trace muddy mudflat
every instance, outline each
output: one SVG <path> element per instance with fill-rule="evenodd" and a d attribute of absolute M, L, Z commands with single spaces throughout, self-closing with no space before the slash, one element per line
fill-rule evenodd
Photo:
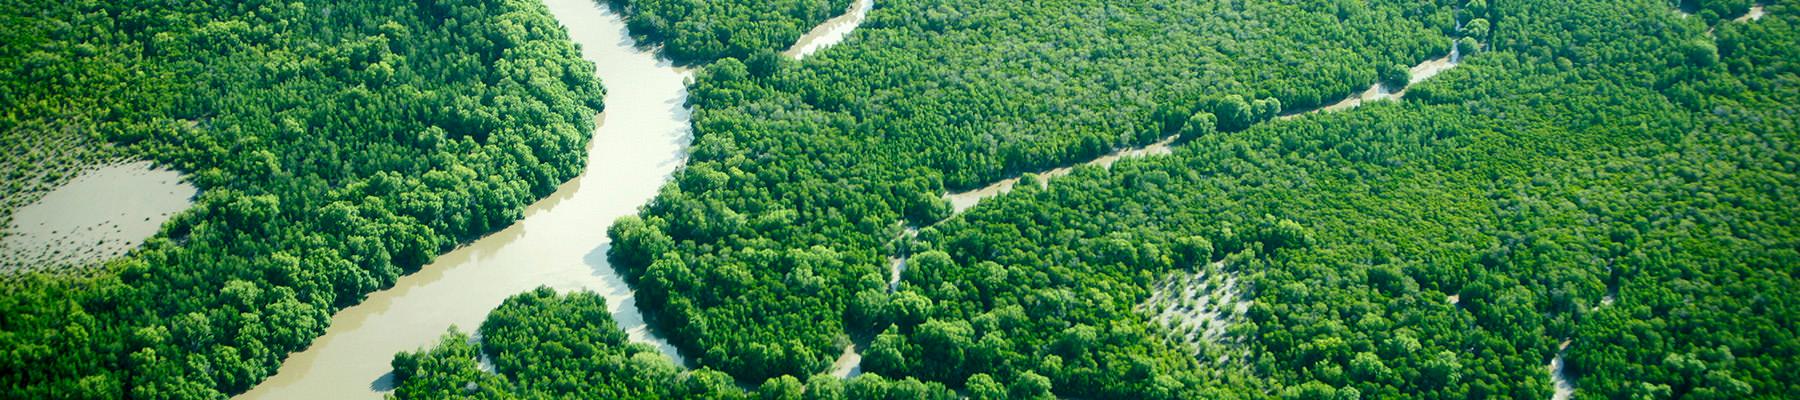
<path fill-rule="evenodd" d="M 159 167 L 148 161 L 135 161 L 102 165 L 82 172 L 75 178 L 51 191 L 35 202 L 19 208 L 4 231 L 0 231 L 0 271 L 15 272 L 27 269 L 64 268 L 93 264 L 129 252 L 157 233 L 165 221 L 190 206 L 198 190 L 177 171 Z"/>

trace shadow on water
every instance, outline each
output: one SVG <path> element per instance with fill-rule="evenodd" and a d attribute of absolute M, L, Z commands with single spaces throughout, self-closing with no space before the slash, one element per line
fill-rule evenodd
<path fill-rule="evenodd" d="M 691 121 L 692 109 L 687 106 L 688 97 L 685 90 L 682 94 L 665 102 L 668 107 L 668 113 L 676 118 L 685 121 Z M 688 146 L 679 146 L 667 160 L 658 166 L 665 167 L 672 166 L 676 168 L 670 170 L 669 176 L 673 176 L 679 169 L 687 163 L 687 155 L 689 151 Z M 680 143 L 694 143 L 694 134 L 692 126 L 683 126 L 673 139 Z M 691 72 L 682 70 L 688 77 L 692 77 Z"/>
<path fill-rule="evenodd" d="M 693 367 L 677 348 L 662 338 L 669 336 L 653 328 L 654 317 L 642 312 L 636 304 L 635 290 L 631 288 L 623 276 L 607 259 L 612 244 L 607 240 L 583 257 L 584 263 L 590 267 L 594 276 L 599 277 L 603 285 L 589 289 L 599 294 L 607 300 L 609 310 L 619 329 L 627 333 L 631 341 L 650 344 L 676 364 L 685 367 Z"/>
<path fill-rule="evenodd" d="M 396 389 L 395 375 L 391 370 L 371 382 L 370 389 L 377 392 L 388 392 Z"/>

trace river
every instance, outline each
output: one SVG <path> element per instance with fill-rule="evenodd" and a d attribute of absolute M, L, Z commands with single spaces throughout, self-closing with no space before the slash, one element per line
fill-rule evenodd
<path fill-rule="evenodd" d="M 563 291 L 590 290 L 606 296 L 615 318 L 634 341 L 655 345 L 679 364 L 685 360 L 672 346 L 648 332 L 629 288 L 607 262 L 607 227 L 618 217 L 635 213 L 686 159 L 686 148 L 691 138 L 684 80 L 690 75 L 648 50 L 637 48 L 620 17 L 589 0 L 545 0 L 552 14 L 566 27 L 572 39 L 582 46 L 582 56 L 596 64 L 599 78 L 607 88 L 606 107 L 590 144 L 586 172 L 526 209 L 524 218 L 507 228 L 445 254 L 416 273 L 402 277 L 393 288 L 371 294 L 364 302 L 334 314 L 329 328 L 304 351 L 290 355 L 277 373 L 238 399 L 376 399 L 392 387 L 389 362 L 395 353 L 432 345 L 452 324 L 470 332 L 506 297 L 544 285 Z"/>
<path fill-rule="evenodd" d="M 864 21 L 868 12 L 873 9 L 874 0 L 856 0 L 844 14 L 826 21 L 819 25 L 797 40 L 795 44 L 781 54 L 796 59 L 802 59 L 822 49 L 841 42 Z"/>

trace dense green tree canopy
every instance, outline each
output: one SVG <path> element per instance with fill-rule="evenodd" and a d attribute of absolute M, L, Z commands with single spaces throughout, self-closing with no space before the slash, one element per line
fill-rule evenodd
<path fill-rule="evenodd" d="M 394 396 L 403 399 L 477 398 L 692 399 L 840 400 L 845 399 L 956 399 L 955 393 L 938 383 L 925 383 L 915 379 L 889 380 L 872 374 L 844 382 L 829 376 L 814 376 L 805 383 L 790 375 L 775 376 L 748 392 L 735 384 L 729 375 L 709 369 L 684 371 L 652 347 L 628 342 L 610 316 L 605 299 L 588 291 L 560 295 L 545 287 L 508 298 L 481 324 L 479 345 L 471 337 L 451 329 L 436 346 L 416 352 L 398 354 L 393 361 L 397 386 Z M 481 354 L 491 356 L 491 371 L 480 368 Z"/>
<path fill-rule="evenodd" d="M 850 41 L 797 63 L 774 55 L 812 24 L 844 9 L 842 1 L 619 1 L 635 32 L 699 68 L 690 91 L 695 140 L 689 162 L 645 209 L 610 226 L 611 258 L 632 285 L 652 324 L 696 364 L 685 370 L 621 333 L 598 295 L 537 290 L 510 298 L 481 325 L 479 343 L 453 330 L 436 346 L 394 358 L 399 397 L 836 398 L 1549 398 L 1555 357 L 1581 398 L 1792 398 L 1800 395 L 1794 265 L 1800 265 L 1800 123 L 1800 13 L 1774 2 L 1760 21 L 1732 22 L 1750 3 L 1622 0 L 1240 2 L 884 0 Z M 121 154 L 155 159 L 189 172 L 207 192 L 160 237 L 92 279 L 26 274 L 0 296 L 0 366 L 6 397 L 216 397 L 248 388 L 323 330 L 327 316 L 448 248 L 516 218 L 519 207 L 577 172 L 600 90 L 540 5 L 524 0 L 148 5 L 82 1 L 7 8 L 0 52 L 6 146 L 79 122 L 94 129 L 47 136 L 96 151 L 27 156 L 67 163 Z M 1172 276 L 1234 282 L 1235 290 L 1208 293 L 1224 328 L 1193 341 L 1156 320 L 1147 304 Z M 1084 167 L 1047 182 L 1027 173 L 1012 192 L 955 215 L 940 195 L 1173 136 L 1181 138 L 1173 153 Z M 1408 67 L 1457 47 L 1462 64 L 1406 91 L 1405 99 L 1297 116 L 1378 83 L 1407 82 Z M 864 374 L 849 380 L 820 375 L 847 344 L 861 348 Z M 890 257 L 906 261 L 898 285 L 888 284 Z"/>
<path fill-rule="evenodd" d="M 1028 370 L 1050 377 L 1060 394 L 1099 397 L 1164 392 L 1162 388 L 1132 388 L 1136 358 L 1166 350 L 1132 348 L 1145 324 L 1131 312 L 1157 275 L 1196 267 L 1171 256 L 1179 238 L 1200 235 L 1215 243 L 1227 268 L 1248 281 L 1249 319 L 1230 331 L 1225 362 L 1208 357 L 1162 376 L 1180 377 L 1188 369 L 1247 375 L 1273 385 L 1283 397 L 1544 398 L 1551 390 L 1545 366 L 1566 339 L 1568 372 L 1582 398 L 1784 398 L 1794 396 L 1795 315 L 1784 294 L 1794 288 L 1796 200 L 1795 175 L 1792 73 L 1796 45 L 1787 21 L 1718 27 L 1718 48 L 1695 58 L 1690 43 L 1711 43 L 1701 27 L 1651 4 L 1508 2 L 1487 9 L 1497 26 L 1489 50 L 1411 93 L 1407 102 L 1258 125 L 1241 132 L 1198 136 L 1170 156 L 1123 161 L 1108 170 L 1087 168 L 1040 191 L 1031 185 L 922 232 L 913 248 L 948 252 L 954 273 L 908 274 L 902 290 L 923 292 L 935 306 L 926 323 L 876 341 L 870 353 L 926 362 L 880 371 L 892 376 L 943 377 L 945 364 L 962 368 L 947 383 L 977 374 L 1002 377 Z M 978 335 L 1005 338 L 1019 364 L 959 364 L 932 325 L 972 323 Z M 1109 337 L 1123 344 L 1100 346 L 1098 356 L 1069 351 Z"/>
<path fill-rule="evenodd" d="M 664 329 L 699 362 L 753 382 L 774 374 L 819 371 L 843 336 L 872 335 L 864 370 L 994 393 L 999 383 L 1043 381 L 1050 390 L 1066 396 L 1179 398 L 1277 395 L 1289 397 L 1547 397 L 1551 386 L 1545 366 L 1567 339 L 1568 374 L 1586 396 L 1678 395 L 1787 397 L 1792 391 L 1793 311 L 1779 295 L 1792 287 L 1794 225 L 1793 148 L 1792 32 L 1779 4 L 1767 19 L 1744 25 L 1684 19 L 1660 3 L 1628 1 L 1447 4 L 1438 12 L 1401 4 L 1256 9 L 1254 5 L 1167 5 L 1139 15 L 1133 6 L 883 3 L 851 43 L 765 74 L 729 58 L 706 68 L 693 91 L 698 137 L 692 165 L 644 214 L 614 229 L 622 262 Z M 1191 270 L 1210 258 L 1244 280 L 1250 307 L 1221 342 L 1196 359 L 1134 311 L 1161 275 Z M 1350 53 L 1290 52 L 1281 43 L 1330 43 L 1336 36 L 1299 29 L 1327 25 L 1399 35 L 1409 26 L 1436 30 L 1461 41 L 1465 64 L 1409 92 L 1408 102 L 1264 123 L 1279 110 L 1305 110 L 1377 80 L 1402 81 L 1395 71 L 1448 46 L 1448 40 L 1344 42 L 1322 47 Z M 1175 155 L 1080 170 L 1040 191 L 1031 185 L 905 239 L 900 224 L 930 225 L 944 213 L 906 213 L 922 192 L 979 185 L 1012 173 L 1083 159 L 1120 145 L 1146 142 L 1177 131 L 1190 138 Z M 913 254 L 899 293 L 886 294 L 881 256 Z M 1332 19 L 1342 23 L 1242 24 L 1235 12 Z M 1160 29 L 1157 43 L 1131 43 L 1134 17 Z M 1348 79 L 1299 72 L 1307 68 L 1350 68 Z M 1357 28 L 1355 15 L 1386 16 L 1378 28 Z M 1212 56 L 1170 56 L 1159 44 Z M 799 276 L 828 278 L 823 286 L 795 285 Z M 1279 31 L 1272 43 L 1242 31 Z M 837 270 L 799 260 L 824 255 Z M 1180 250 L 1202 240 L 1216 251 Z M 1174 45 L 1190 38 L 1215 46 Z M 1051 37 L 1063 46 L 1031 47 Z"/>
<path fill-rule="evenodd" d="M 770 51 L 787 47 L 820 22 L 845 12 L 854 0 L 771 0 L 749 1 L 663 0 L 603 0 L 624 11 L 632 34 L 650 43 L 660 44 L 664 55 L 678 62 L 705 62 L 727 57 L 746 59 L 759 51 Z"/>
<path fill-rule="evenodd" d="M 850 310 L 851 299 L 884 297 L 887 246 L 903 223 L 924 225 L 950 214 L 939 195 L 946 188 L 969 188 L 1016 173 L 1087 159 L 1120 146 L 1145 143 L 1178 133 L 1196 111 L 1211 110 L 1224 130 L 1240 129 L 1289 107 L 1307 108 L 1344 96 L 1377 80 L 1374 65 L 1411 64 L 1449 52 L 1450 9 L 1430 3 L 1394 2 L 1351 8 L 1265 3 L 1233 3 L 944 1 L 880 3 L 849 41 L 802 62 L 723 59 L 702 69 L 690 93 L 696 138 L 689 164 L 642 214 L 612 227 L 614 260 L 640 291 L 640 301 L 675 344 L 702 363 L 754 383 L 781 374 L 800 376 L 824 370 L 850 332 L 843 327 L 847 313 L 870 313 Z"/>
<path fill-rule="evenodd" d="M 0 46 L 4 146 L 45 131 L 72 132 L 78 145 L 108 146 L 115 155 L 152 159 L 186 172 L 203 191 L 192 208 L 167 223 L 162 234 L 89 278 L 36 273 L 8 278 L 0 305 L 0 389 L 7 398 L 208 398 L 243 391 L 274 371 L 282 360 L 323 332 L 330 313 L 418 268 L 452 245 L 509 224 L 527 204 L 579 172 L 602 92 L 591 71 L 541 4 L 524 0 L 461 1 L 280 2 L 24 1 L 0 7 L 6 46 Z"/>

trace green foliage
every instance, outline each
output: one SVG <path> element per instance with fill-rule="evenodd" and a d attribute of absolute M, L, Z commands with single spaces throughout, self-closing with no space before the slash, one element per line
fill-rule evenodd
<path fill-rule="evenodd" d="M 1411 79 L 1409 67 L 1396 64 L 1391 64 L 1384 67 L 1378 66 L 1377 71 L 1381 83 L 1390 88 L 1400 88 L 1406 86 Z"/>
<path fill-rule="evenodd" d="M 1465 23 L 1463 30 L 1468 37 L 1478 40 L 1488 37 L 1490 29 L 1490 24 L 1486 19 L 1480 18 L 1475 18 Z"/>
<path fill-rule="evenodd" d="M 1456 40 L 1457 51 L 1463 55 L 1471 55 L 1481 51 L 1481 44 L 1471 37 L 1463 37 Z"/>
<path fill-rule="evenodd" d="M 91 278 L 30 274 L 6 285 L 0 297 L 0 361 L 10 373 L 0 375 L 0 398 L 210 398 L 243 391 L 275 371 L 281 361 L 323 332 L 330 313 L 424 265 L 456 243 L 505 226 L 528 204 L 579 172 L 602 95 L 589 63 L 582 60 L 541 4 L 525 0 L 447 1 L 220 2 L 29 1 L 0 10 L 7 32 L 1 62 L 7 152 L 15 136 L 62 130 L 77 132 L 77 147 L 112 143 L 102 154 L 151 159 L 186 172 L 203 191 L 192 208 L 168 222 L 160 235 Z"/>
<path fill-rule="evenodd" d="M 1758 1 L 1752 0 L 1685 0 L 1678 3 L 1681 8 L 1690 12 L 1698 14 L 1704 22 L 1710 25 L 1718 23 L 1725 19 L 1745 14 Z"/>
<path fill-rule="evenodd" d="M 853 41 L 800 64 L 770 57 L 778 42 L 724 42 L 757 22 L 795 4 L 709 3 L 700 14 L 648 5 L 630 8 L 634 29 L 726 57 L 700 68 L 691 92 L 696 139 L 689 165 L 640 213 L 613 225 L 611 258 L 635 286 L 640 303 L 699 368 L 685 371 L 619 333 L 600 297 L 540 290 L 511 298 L 483 324 L 481 350 L 453 332 L 437 347 L 395 357 L 402 396 L 882 399 L 973 398 L 1545 398 L 1552 390 L 1544 365 L 1561 351 L 1582 396 L 1597 398 L 1792 398 L 1799 394 L 1792 265 L 1800 265 L 1795 110 L 1800 38 L 1795 14 L 1779 3 L 1758 23 L 1708 25 L 1736 5 L 1708 5 L 1701 21 L 1685 22 L 1656 1 L 1202 3 L 932 1 L 882 3 Z M 379 174 L 322 200 L 244 185 L 209 190 L 198 213 L 172 225 L 188 244 L 164 242 L 115 267 L 123 275 L 94 289 L 35 276 L 28 295 L 6 296 L 5 342 L 13 397 L 186 397 L 249 384 L 320 329 L 330 307 L 374 287 L 449 242 L 440 238 L 397 251 L 330 240 L 400 216 L 354 201 L 478 181 L 492 170 L 465 167 L 421 173 L 421 185 L 398 186 L 412 175 Z M 1198 272 L 1234 279 L 1247 306 L 1230 310 L 1224 334 L 1191 347 L 1140 307 L 1166 275 Z M 1186 139 L 1173 153 L 1078 169 L 1040 189 L 1035 178 L 958 216 L 937 195 L 1175 135 Z M 1273 121 L 1361 90 L 1453 45 L 1466 57 L 1460 66 L 1408 91 L 1405 100 Z M 504 136 L 467 136 L 511 113 L 479 116 L 405 138 L 470 153 Z M 317 245 L 284 252 L 161 253 L 224 240 L 226 235 Z M 862 375 L 846 381 L 816 375 L 850 338 L 867 339 Z M 211 184 L 305 170 L 284 159 L 275 171 L 255 158 L 197 174 Z M 222 276 L 164 273 L 174 260 L 217 259 Z M 888 290 L 888 257 L 910 255 L 897 291 Z M 211 308 L 150 306 L 161 298 L 204 299 Z M 409 75 L 371 66 L 364 87 Z M 306 215 L 305 232 L 257 222 Z M 406 232 L 404 222 L 386 229 L 434 239 L 439 226 Z M 363 175 L 316 173 L 320 185 Z M 478 353 L 494 359 L 494 372 L 479 371 Z M 251 335 L 236 348 L 207 343 Z M 249 29 L 223 23 L 208 33 Z"/>
<path fill-rule="evenodd" d="M 648 345 L 628 342 L 611 317 L 604 298 L 590 292 L 559 294 L 547 287 L 509 297 L 481 324 L 479 349 L 470 337 L 452 330 L 431 348 L 397 354 L 393 361 L 397 386 L 394 396 L 403 399 L 450 398 L 735 399 L 797 400 L 886 399 L 956 399 L 956 394 L 940 384 L 914 380 L 890 380 L 874 375 L 861 376 L 846 383 L 829 376 L 814 376 L 805 383 L 790 375 L 774 376 L 748 392 L 736 386 L 728 375 L 708 369 L 685 371 Z M 478 359 L 484 354 L 492 358 L 492 371 L 479 370 Z"/>
<path fill-rule="evenodd" d="M 22 2 L 0 13 L 0 24 L 6 27 L 0 37 L 0 73 L 0 132 L 0 231 L 9 230 L 15 209 L 32 203 L 74 177 L 85 167 L 125 156 L 118 148 L 107 143 L 105 138 L 147 134 L 151 131 L 168 131 L 174 127 L 120 123 L 128 115 L 134 117 L 159 109 L 150 93 L 166 89 L 165 84 L 147 79 L 134 79 L 127 71 L 133 58 L 132 49 L 114 49 L 115 31 L 69 29 L 69 26 L 94 26 L 106 22 L 106 15 L 83 12 L 75 7 L 40 5 Z M 57 266 L 32 264 L 41 260 L 16 259 L 14 255 L 0 256 L 0 280 L 13 285 L 14 270 Z M 15 234 L 1 231 L 0 236 Z"/>
<path fill-rule="evenodd" d="M 612 261 L 638 290 L 638 301 L 668 338 L 700 365 L 722 370 L 747 383 L 824 371 L 849 337 L 872 335 L 889 323 L 924 326 L 937 305 L 920 293 L 886 295 L 888 256 L 904 226 L 925 226 L 950 216 L 950 208 L 940 197 L 945 190 L 970 188 L 1024 172 L 1062 165 L 1186 132 L 1190 136 L 1240 129 L 1275 116 L 1285 108 L 1305 109 L 1359 90 L 1377 79 L 1373 65 L 1411 64 L 1447 53 L 1450 10 L 1432 3 L 1380 3 L 1336 15 L 1315 4 L 1184 2 L 951 1 L 881 2 L 851 41 L 800 62 L 768 60 L 767 54 L 726 58 L 700 68 L 690 93 L 696 137 L 688 164 L 638 217 L 622 220 L 613 231 Z M 958 295 L 999 301 L 1000 290 L 964 287 Z M 991 375 L 1010 384 L 1017 374 Z"/>
<path fill-rule="evenodd" d="M 1496 27 L 1489 50 L 1410 92 L 1406 102 L 1254 125 L 1242 131 L 1201 136 L 1179 147 L 1173 156 L 1120 161 L 1108 170 L 1086 169 L 1051 182 L 1047 190 L 1020 189 L 921 232 L 913 251 L 943 251 L 955 261 L 928 285 L 902 284 L 932 299 L 934 324 L 972 323 L 980 335 L 998 335 L 1022 349 L 1006 363 L 961 371 L 995 376 L 1036 364 L 1061 395 L 1103 397 L 1081 389 L 1136 381 L 1131 356 L 1176 357 L 1136 339 L 1089 346 L 1145 322 L 1130 309 L 1148 295 L 1150 279 L 1185 266 L 1118 250 L 1132 243 L 1139 254 L 1182 254 L 1184 238 L 1208 237 L 1254 298 L 1245 322 L 1229 329 L 1223 345 L 1245 352 L 1220 362 L 1208 357 L 1152 375 L 1174 378 L 1189 370 L 1247 374 L 1290 398 L 1543 398 L 1551 392 L 1544 366 L 1564 339 L 1572 340 L 1566 358 L 1579 395 L 1598 398 L 1671 397 L 1793 398 L 1795 331 L 1782 322 L 1797 317 L 1780 299 L 1797 284 L 1784 267 L 1796 263 L 1796 187 L 1775 183 L 1793 180 L 1794 100 L 1791 71 L 1794 33 L 1774 25 L 1721 26 L 1716 62 L 1709 62 L 1702 29 L 1654 29 L 1679 18 L 1649 3 L 1623 1 L 1603 4 L 1538 2 L 1494 4 Z M 931 356 L 923 328 L 887 337 L 894 360 Z M 988 264 L 1000 264 L 1010 285 L 987 304 Z M 983 325 L 1011 319 L 1033 324 L 984 332 Z M 981 288 L 979 299 L 949 288 Z M 932 376 L 922 368 L 904 374 Z"/>
<path fill-rule="evenodd" d="M 1191 139 L 1217 132 L 1218 126 L 1218 121 L 1216 116 L 1210 112 L 1200 111 L 1192 114 L 1184 124 L 1181 133 L 1183 139 Z"/>
<path fill-rule="evenodd" d="M 1723 26 L 1716 50 L 1706 51 L 1702 30 L 1673 23 L 1677 16 L 1638 1 L 1597 4 L 1540 2 L 1471 5 L 1457 18 L 1478 28 L 1489 20 L 1484 39 L 1463 37 L 1464 65 L 1409 91 L 1408 101 L 1271 123 L 1274 113 L 1319 104 L 1270 80 L 1176 93 L 1158 104 L 1120 100 L 1133 86 L 1103 76 L 1157 70 L 1160 58 L 1136 59 L 1130 67 L 1094 66 L 1097 89 L 1059 97 L 993 96 L 1072 106 L 1017 113 L 973 100 L 938 109 L 917 104 L 982 89 L 933 91 L 965 75 L 905 64 L 911 58 L 958 66 L 959 29 L 981 29 L 993 21 L 970 17 L 1006 4 L 938 9 L 907 4 L 878 9 L 858 42 L 766 78 L 752 78 L 730 59 L 703 75 L 694 91 L 699 139 L 694 162 L 707 170 L 743 172 L 730 193 L 677 187 L 658 201 L 716 197 L 752 215 L 805 209 L 806 230 L 736 231 L 737 239 L 670 234 L 682 250 L 651 263 L 641 274 L 660 280 L 639 288 L 668 316 L 677 342 L 725 344 L 702 362 L 757 380 L 765 365 L 736 363 L 730 341 L 824 343 L 838 332 L 812 323 L 832 317 L 788 304 L 843 304 L 847 327 L 882 329 L 864 354 L 864 370 L 991 392 L 1003 381 L 1008 396 L 1199 398 L 1262 394 L 1304 398 L 1415 397 L 1547 397 L 1551 387 L 1544 367 L 1563 338 L 1574 338 L 1567 360 L 1584 393 L 1605 397 L 1664 394 L 1790 396 L 1789 355 L 1795 333 L 1780 327 L 1793 313 L 1750 293 L 1781 293 L 1794 282 L 1778 266 L 1793 263 L 1794 219 L 1792 177 L 1793 108 L 1791 34 L 1776 28 Z M 740 255 L 825 246 L 847 255 L 884 245 L 896 231 L 897 211 L 869 213 L 871 200 L 842 193 L 890 193 L 869 186 L 923 174 L 956 189 L 1033 168 L 1027 153 L 1084 148 L 1060 135 L 1082 135 L 1085 110 L 1132 110 L 1131 144 L 1174 132 L 1196 132 L 1173 156 L 1121 161 L 1109 169 L 1082 168 L 1040 190 L 1031 184 L 918 232 L 918 241 L 894 246 L 915 252 L 897 293 L 883 296 L 879 257 L 850 258 L 836 299 L 773 282 L 729 287 L 680 277 L 726 265 L 773 265 L 750 276 L 789 274 L 779 265 Z M 1158 277 L 1220 257 L 1254 301 L 1214 350 L 1182 348 L 1134 310 Z M 1000 45 L 1056 6 L 1006 11 L 1009 24 L 973 41 L 1010 55 L 956 71 L 988 71 L 988 65 L 1020 65 L 1052 71 L 1089 62 L 1075 58 L 1042 67 Z M 1055 115 L 1055 130 L 1031 131 L 1029 150 L 1011 150 L 1007 135 L 1038 125 L 1013 115 Z M 746 315 L 778 323 L 730 329 L 719 324 Z M 901 56 L 916 41 L 936 44 L 929 56 Z M 674 218 L 683 211 L 658 204 L 646 216 Z M 1641 375 L 1665 364 L 1683 365 L 1685 373 Z M 871 63 L 913 75 L 858 73 Z M 1608 285 L 1621 288 L 1619 303 L 1600 306 Z M 1073 29 L 1066 23 L 1037 33 L 1051 38 Z M 1133 83 L 1160 82 L 1179 73 L 1147 76 Z M 1215 117 L 1214 131 L 1189 125 Z M 961 122 L 975 129 L 939 133 Z M 1697 166 L 1732 164 L 1718 173 Z M 1711 358 L 1705 369 L 1684 360 Z M 1157 15 L 1183 15 L 1175 5 Z M 1110 107 L 1073 107 L 1090 100 Z M 1742 315 L 1737 323 L 1709 316 Z M 831 209 L 848 216 L 813 216 Z"/>
<path fill-rule="evenodd" d="M 480 350 L 469 336 L 453 328 L 440 338 L 441 345 L 414 353 L 398 353 L 392 363 L 397 384 L 394 395 L 400 398 L 477 398 L 490 399 L 513 398 L 511 383 L 496 375 L 482 371 L 478 359 Z"/>
<path fill-rule="evenodd" d="M 481 324 L 479 350 L 467 335 L 451 331 L 434 347 L 417 352 L 396 354 L 394 362 L 397 398 L 439 398 L 462 397 L 503 398 L 599 398 L 622 399 L 707 398 L 745 398 L 749 397 L 714 371 L 684 372 L 652 347 L 629 343 L 612 319 L 603 298 L 588 291 L 559 295 L 547 287 L 508 298 Z M 476 368 L 479 354 L 491 355 L 492 372 Z M 782 390 L 786 381 L 773 381 L 768 390 Z"/>
<path fill-rule="evenodd" d="M 853 0 L 603 0 L 624 11 L 631 33 L 641 38 L 642 42 L 663 45 L 662 54 L 678 62 L 705 62 L 728 57 L 744 59 L 762 51 L 784 50 L 814 26 L 847 10 Z"/>

